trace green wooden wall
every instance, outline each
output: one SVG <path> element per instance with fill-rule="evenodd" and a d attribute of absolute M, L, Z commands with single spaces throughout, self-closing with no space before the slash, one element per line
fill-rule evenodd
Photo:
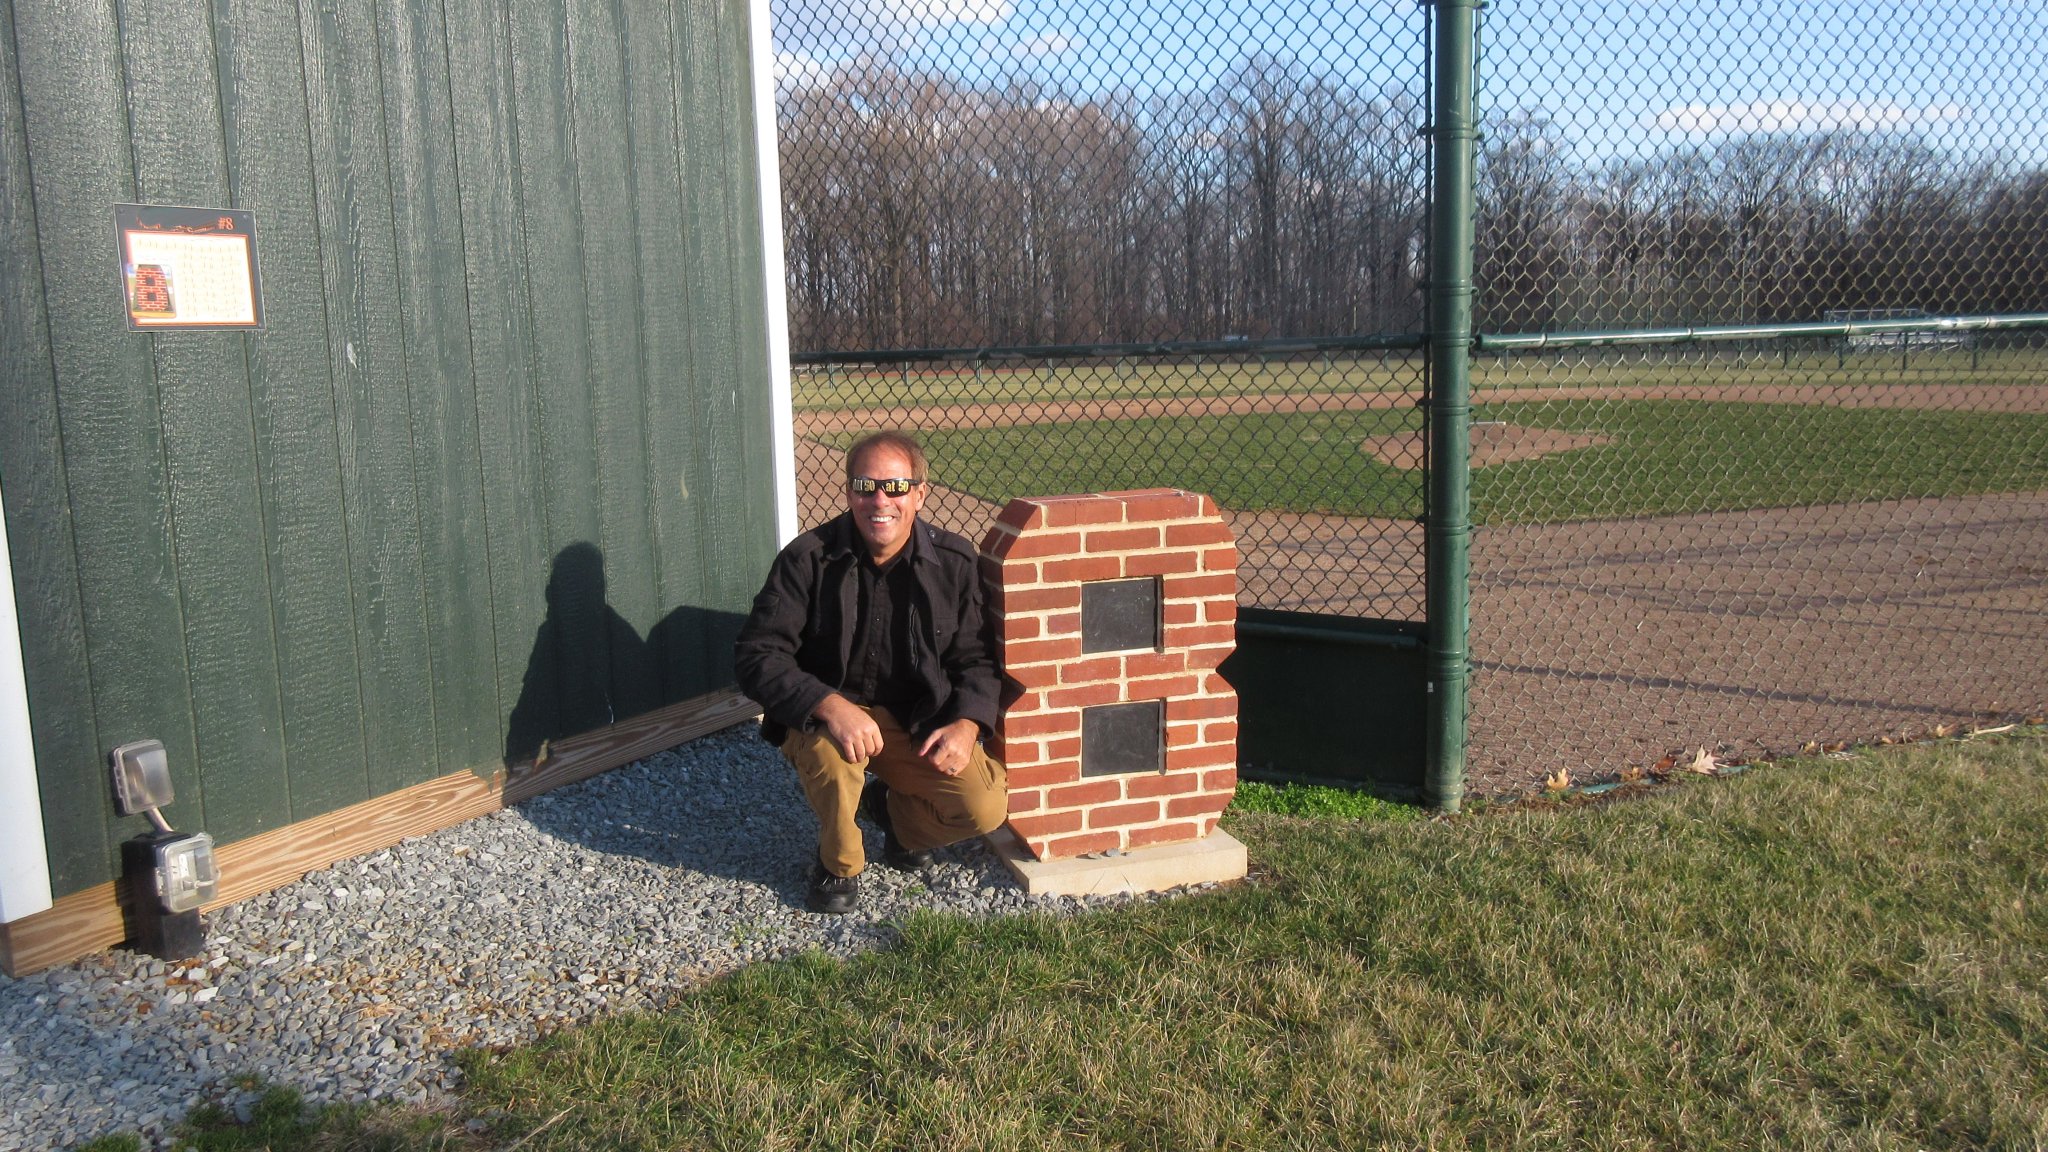
<path fill-rule="evenodd" d="M 556 737 L 730 685 L 730 637 L 774 548 L 764 274 L 745 0 L 0 0 L 0 467 L 53 887 L 58 897 L 113 878 L 120 840 L 144 825 L 113 813 L 104 771 L 108 748 L 151 736 L 169 746 L 178 798 L 169 819 L 228 842 L 463 769 L 490 768 Z M 255 333 L 131 333 L 124 327 L 111 210 L 117 201 L 239 208 L 255 212 L 267 326 Z"/>

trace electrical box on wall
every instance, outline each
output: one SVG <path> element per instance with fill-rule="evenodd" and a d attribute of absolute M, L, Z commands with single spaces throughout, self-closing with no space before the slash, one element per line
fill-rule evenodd
<path fill-rule="evenodd" d="M 162 959 L 182 959 L 199 953 L 204 933 L 199 909 L 217 894 L 218 876 L 212 837 L 204 832 L 181 833 L 172 829 L 158 810 L 174 800 L 166 750 L 160 741 L 146 740 L 120 745 L 109 754 L 111 780 L 117 806 L 124 815 L 147 813 L 156 829 L 122 842 L 123 908 L 130 940 L 137 950 Z"/>

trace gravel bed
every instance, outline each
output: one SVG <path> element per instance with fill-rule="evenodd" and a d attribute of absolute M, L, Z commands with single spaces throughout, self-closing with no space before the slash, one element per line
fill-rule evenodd
<path fill-rule="evenodd" d="M 465 824 L 309 874 L 299 882 L 208 915 L 202 955 L 169 963 L 119 949 L 19 980 L 0 977 L 0 1149 L 65 1148 L 115 1131 L 139 1131 L 151 1147 L 194 1105 L 211 1100 L 244 1112 L 254 1100 L 247 1078 L 298 1088 L 309 1101 L 443 1100 L 460 1082 L 452 1050 L 527 1043 L 543 1030 L 617 1010 L 659 1007 L 668 997 L 743 965 L 818 950 L 844 956 L 891 942 L 894 922 L 917 908 L 989 917 L 1040 908 L 1068 912 L 1095 902 L 1027 896 L 979 840 L 937 852 L 935 865 L 916 875 L 874 866 L 862 875 L 862 908 L 843 918 L 810 914 L 801 905 L 816 825 L 785 762 L 745 724 Z M 879 857 L 879 833 L 868 831 L 870 859 Z"/>

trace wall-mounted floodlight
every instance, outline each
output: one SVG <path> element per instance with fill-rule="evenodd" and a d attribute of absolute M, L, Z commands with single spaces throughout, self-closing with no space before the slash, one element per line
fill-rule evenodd
<path fill-rule="evenodd" d="M 205 833 L 174 832 L 159 810 L 174 799 L 165 747 L 158 740 L 145 740 L 118 746 L 109 756 L 116 805 L 124 815 L 146 814 L 156 829 L 122 842 L 124 904 L 129 920 L 130 937 L 138 950 L 163 959 L 182 959 L 199 953 L 204 938 L 199 908 L 217 893 L 218 875 L 211 836 Z"/>

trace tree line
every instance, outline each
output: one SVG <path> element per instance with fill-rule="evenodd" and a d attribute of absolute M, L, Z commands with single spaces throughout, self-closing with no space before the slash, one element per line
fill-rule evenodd
<path fill-rule="evenodd" d="M 827 83 L 784 92 L 778 109 L 792 346 L 799 351 L 1345 335 L 1418 331 L 1423 321 L 1429 162 L 1422 99 L 1400 88 L 1367 90 L 1255 57 L 1210 90 L 1075 100 L 1021 80 L 988 87 L 876 63 L 842 69 Z M 1475 321 L 1481 332 L 1815 320 L 1836 309 L 1918 308 L 1933 314 L 2048 311 L 2048 169 L 1997 158 L 1960 158 L 1910 134 L 1840 131 L 1735 137 L 1604 162 L 1581 162 L 1555 123 L 1525 110 L 1487 123 L 1478 164 Z"/>

